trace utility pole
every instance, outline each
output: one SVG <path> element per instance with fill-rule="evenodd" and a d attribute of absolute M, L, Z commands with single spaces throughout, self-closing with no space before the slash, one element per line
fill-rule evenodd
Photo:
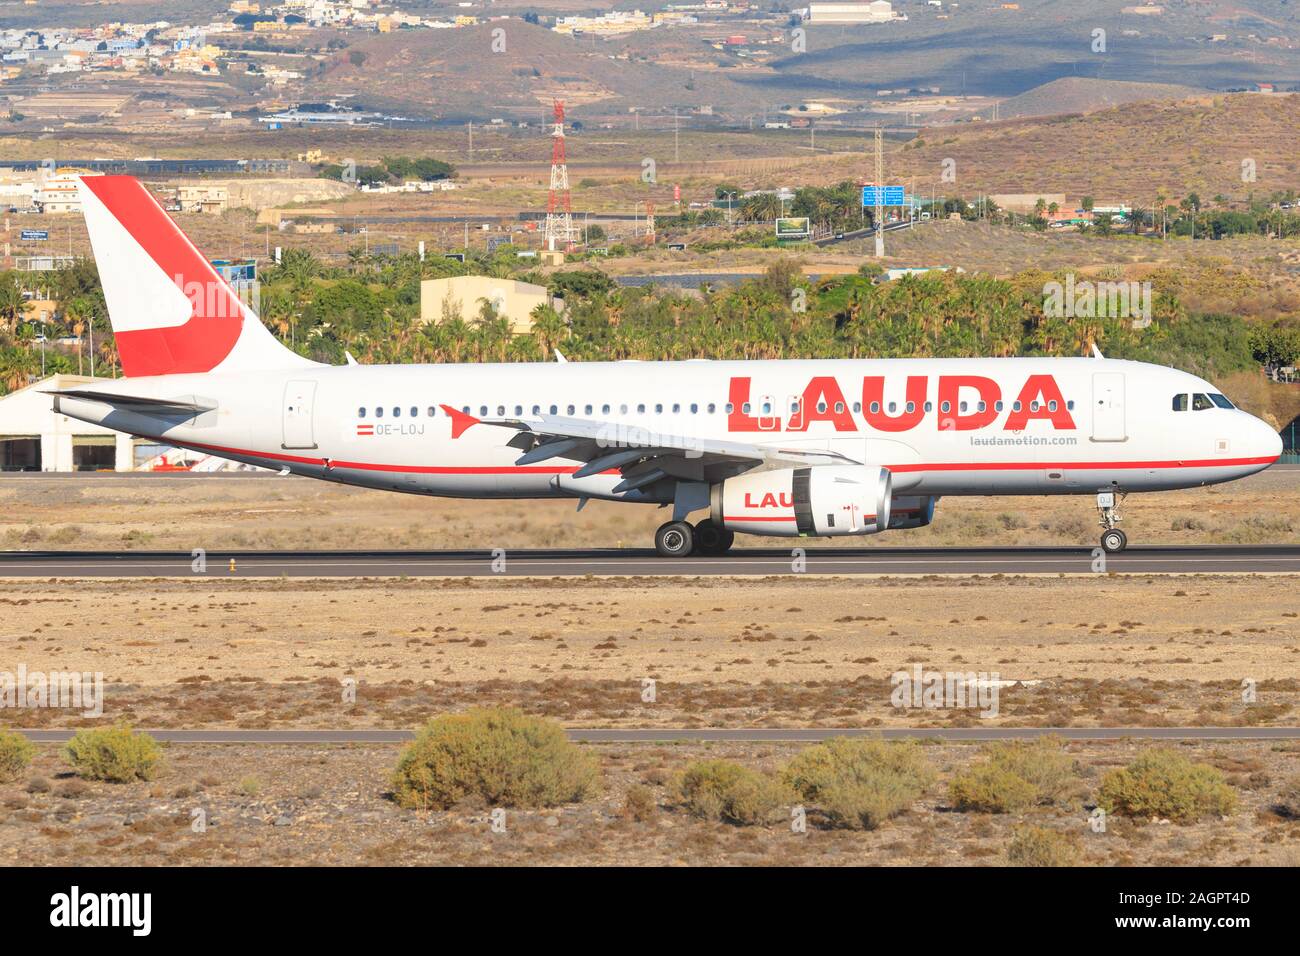
<path fill-rule="evenodd" d="M 468 138 L 468 158 L 472 163 L 473 157 L 473 125 L 472 121 L 467 122 Z"/>
<path fill-rule="evenodd" d="M 883 258 L 885 254 L 883 220 L 883 196 L 884 184 L 883 161 L 883 129 L 878 125 L 874 132 L 875 158 L 875 205 L 874 214 L 875 254 L 876 258 Z"/>
<path fill-rule="evenodd" d="M 680 163 L 679 142 L 679 119 L 677 110 L 675 108 L 674 113 L 674 163 Z"/>

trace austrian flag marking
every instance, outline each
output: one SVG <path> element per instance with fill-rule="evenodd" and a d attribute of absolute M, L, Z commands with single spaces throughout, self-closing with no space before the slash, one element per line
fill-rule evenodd
<path fill-rule="evenodd" d="M 358 424 L 356 428 L 356 434 L 359 436 L 372 436 L 374 433 L 374 424 Z"/>

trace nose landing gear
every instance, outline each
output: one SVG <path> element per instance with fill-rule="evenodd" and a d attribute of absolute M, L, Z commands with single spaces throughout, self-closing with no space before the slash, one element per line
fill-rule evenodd
<path fill-rule="evenodd" d="M 1107 553 L 1116 553 L 1124 551 L 1127 546 L 1127 538 L 1124 532 L 1116 527 L 1121 518 L 1116 501 L 1116 494 L 1112 492 L 1102 492 L 1097 495 L 1097 506 L 1100 516 L 1100 523 L 1103 529 L 1100 541 L 1102 549 Z"/>

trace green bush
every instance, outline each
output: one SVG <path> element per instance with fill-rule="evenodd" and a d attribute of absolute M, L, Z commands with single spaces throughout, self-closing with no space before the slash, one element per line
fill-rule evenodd
<path fill-rule="evenodd" d="M 1164 818 L 1176 822 L 1190 822 L 1204 817 L 1228 815 L 1236 808 L 1238 794 L 1225 780 L 1221 772 L 1208 764 L 1197 763 L 1169 749 L 1150 749 L 1126 767 L 1112 771 L 1103 778 L 1098 793 L 1098 803 L 1108 812 L 1138 818 Z"/>
<path fill-rule="evenodd" d="M 634 784 L 627 791 L 621 813 L 624 818 L 638 822 L 646 822 L 652 819 L 657 815 L 658 807 L 654 794 L 648 787 L 640 784 Z"/>
<path fill-rule="evenodd" d="M 400 757 L 392 781 L 396 802 L 406 808 L 450 808 L 468 797 L 476 797 L 493 806 L 528 808 L 546 807 L 583 800 L 598 790 L 598 761 L 568 740 L 558 722 L 528 716 L 517 710 L 492 708 L 439 717 L 429 721 Z"/>
<path fill-rule="evenodd" d="M 22 734 L 6 731 L 0 731 L 0 782 L 9 782 L 16 778 L 30 763 L 35 751 L 34 747 Z"/>
<path fill-rule="evenodd" d="M 1080 845 L 1077 838 L 1046 827 L 1027 825 L 1014 828 L 1007 852 L 1010 865 L 1030 867 L 1063 867 L 1076 865 L 1080 855 Z"/>
<path fill-rule="evenodd" d="M 903 812 L 933 783 L 934 775 L 920 745 L 914 741 L 886 742 L 881 740 L 839 737 L 806 749 L 787 764 L 782 773 L 784 783 L 806 801 L 821 806 L 832 825 L 853 828 L 875 829 L 886 820 Z"/>
<path fill-rule="evenodd" d="M 1025 809 L 1036 802 L 1037 791 L 1033 784 L 1008 769 L 986 762 L 974 766 L 955 776 L 949 787 L 949 795 L 953 806 L 958 810 L 994 813 L 1010 813 Z"/>
<path fill-rule="evenodd" d="M 991 744 L 983 749 L 986 760 L 956 775 L 950 784 L 950 798 L 956 809 L 998 813 L 1014 812 L 1036 804 L 1058 803 L 1070 795 L 1076 781 L 1073 760 L 1064 752 L 1059 738 L 1044 738 L 1033 741 L 1008 741 Z"/>
<path fill-rule="evenodd" d="M 148 734 L 132 732 L 128 725 L 120 724 L 112 727 L 81 730 L 65 745 L 64 753 L 79 777 L 119 783 L 151 779 L 160 767 L 162 752 L 156 741 Z"/>
<path fill-rule="evenodd" d="M 782 807 L 789 798 L 788 791 L 774 778 L 728 760 L 704 760 L 690 763 L 683 772 L 677 786 L 680 801 L 687 810 L 697 817 L 743 825 L 773 823 L 782 816 Z"/>
<path fill-rule="evenodd" d="M 1300 818 L 1300 775 L 1289 777 L 1280 787 L 1276 807 L 1284 815 L 1293 819 Z"/>

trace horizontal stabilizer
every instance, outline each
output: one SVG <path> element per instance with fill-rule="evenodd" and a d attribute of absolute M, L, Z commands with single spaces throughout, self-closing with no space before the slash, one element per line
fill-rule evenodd
<path fill-rule="evenodd" d="M 122 410 L 156 415 L 181 414 L 192 416 L 213 410 L 216 406 L 183 399 L 164 399 L 100 392 L 90 389 L 66 389 L 47 393 L 55 396 L 55 410 L 58 411 L 58 399 L 62 397 L 103 403 Z"/>

